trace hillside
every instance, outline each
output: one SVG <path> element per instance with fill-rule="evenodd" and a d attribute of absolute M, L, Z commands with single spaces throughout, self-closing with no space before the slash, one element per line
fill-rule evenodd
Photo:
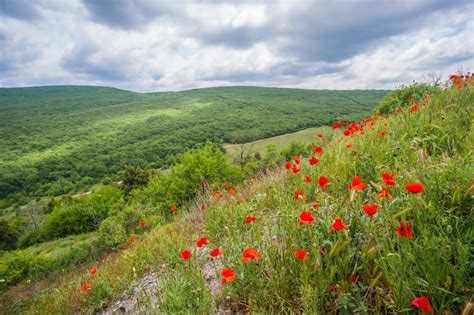
<path fill-rule="evenodd" d="M 378 90 L 342 91 L 328 91 L 247 87 L 234 87 L 199 89 L 186 91 L 141 94 L 112 88 L 83 86 L 54 86 L 26 88 L 0 88 L 0 134 L 7 135 L 0 138 L 0 198 L 4 206 L 17 201 L 24 202 L 33 197 L 52 196 L 79 191 L 99 182 L 115 180 L 127 164 L 149 169 L 162 167 L 170 164 L 175 154 L 210 141 L 216 143 L 241 143 L 328 124 L 334 119 L 349 120 L 366 115 L 387 92 Z"/>
<path fill-rule="evenodd" d="M 144 313 L 205 313 L 384 314 L 432 312 L 436 314 L 470 314 L 473 309 L 472 297 L 473 243 L 472 156 L 474 89 L 474 77 L 455 76 L 445 90 L 433 89 L 434 93 L 404 94 L 409 88 L 391 93 L 385 100 L 404 101 L 384 116 L 375 115 L 344 127 L 334 123 L 333 134 L 315 138 L 315 145 L 295 147 L 301 152 L 286 154 L 287 160 L 242 182 L 239 171 L 220 151 L 209 147 L 184 154 L 167 175 L 160 175 L 132 191 L 124 210 L 102 222 L 98 235 L 85 235 L 79 240 L 87 244 L 79 254 L 91 249 L 88 239 L 97 239 L 100 244 L 112 241 L 116 236 L 124 235 L 110 256 L 89 261 L 71 270 L 31 284 L 27 281 L 4 292 L 0 299 L 2 313 L 19 313 L 24 314 L 113 312 L 121 309 Z M 27 251 L 0 261 L 0 274 L 11 277 L 35 266 L 41 266 L 41 261 L 25 263 Z M 195 193 L 191 199 L 187 193 L 192 187 Z M 175 207 L 178 196 L 185 200 Z M 126 235 L 121 225 L 131 228 Z M 42 247 L 50 248 L 53 243 L 43 243 Z"/>

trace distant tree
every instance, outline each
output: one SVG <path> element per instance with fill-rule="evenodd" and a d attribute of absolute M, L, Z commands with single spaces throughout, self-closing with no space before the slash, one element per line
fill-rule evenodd
<path fill-rule="evenodd" d="M 15 249 L 17 240 L 18 240 L 18 236 L 16 232 L 11 228 L 9 224 L 6 220 L 2 219 L 1 221 L 0 219 L 0 250 L 8 250 Z"/>
<path fill-rule="evenodd" d="M 134 188 L 142 187 L 147 185 L 149 181 L 149 173 L 139 167 L 131 166 L 127 166 L 123 172 L 122 181 L 122 188 L 125 194 L 129 194 Z"/>

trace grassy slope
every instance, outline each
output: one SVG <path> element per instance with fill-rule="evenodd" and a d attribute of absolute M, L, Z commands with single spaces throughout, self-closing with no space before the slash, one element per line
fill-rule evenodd
<path fill-rule="evenodd" d="M 111 176 L 122 170 L 127 163 L 147 167 L 159 167 L 166 164 L 166 158 L 205 141 L 224 142 L 245 142 L 329 123 L 333 119 L 346 119 L 364 114 L 371 110 L 386 91 L 326 91 L 248 87 L 235 87 L 200 89 L 186 91 L 142 94 L 102 87 L 72 86 L 0 89 L 0 134 L 9 134 L 0 138 L 0 198 L 23 190 L 34 196 L 40 196 L 65 193 L 87 187 L 107 176 Z"/>
<path fill-rule="evenodd" d="M 473 260 L 469 253 L 472 243 L 472 176 L 472 113 L 474 101 L 474 90 L 470 89 L 444 93 L 415 113 L 406 112 L 376 123 L 372 132 L 369 126 L 365 135 L 358 135 L 327 146 L 319 164 L 312 168 L 303 161 L 302 172 L 297 176 L 278 170 L 249 182 L 236 197 L 210 201 L 204 216 L 193 206 L 174 221 L 149 233 L 115 258 L 100 265 L 98 273 L 92 277 L 79 270 L 66 282 L 51 283 L 50 289 L 9 309 L 10 312 L 39 313 L 47 311 L 57 313 L 99 308 L 112 299 L 117 298 L 130 281 L 151 269 L 159 272 L 165 285 L 160 294 L 165 312 L 187 309 L 191 312 L 206 311 L 210 308 L 210 294 L 201 276 L 202 267 L 209 259 L 204 255 L 193 256 L 189 263 L 180 260 L 179 251 L 185 248 L 206 252 L 215 245 L 224 251 L 223 264 L 236 270 L 236 281 L 225 285 L 222 297 L 229 296 L 229 307 L 263 313 L 282 311 L 331 313 L 336 311 L 359 312 L 399 312 L 411 310 L 410 301 L 414 296 L 428 296 L 437 313 L 448 311 L 458 314 L 473 293 L 469 280 Z M 382 185 L 380 174 L 384 171 L 393 172 L 398 185 L 391 188 L 394 200 L 375 198 Z M 306 203 L 317 200 L 321 202 L 321 208 L 311 210 L 318 219 L 312 226 L 301 226 L 297 221 L 301 210 L 310 210 Z M 242 250 L 253 246 L 263 255 L 259 261 L 246 264 L 240 262 Z M 413 239 L 403 238 L 393 232 L 401 221 L 407 221 L 413 228 Z M 361 192 L 351 192 L 346 186 L 356 174 L 370 185 Z M 427 189 L 419 195 L 408 194 L 403 186 L 410 181 L 421 181 Z M 359 207 L 363 204 L 377 202 L 380 206 L 378 214 L 372 218 L 365 215 Z M 350 230 L 328 233 L 335 217 L 341 217 Z M 205 234 L 213 244 L 206 249 L 196 249 L 192 243 Z M 331 183 L 323 190 L 319 189 L 314 179 L 321 175 L 329 176 Z M 292 256 L 295 249 L 308 250 L 309 258 L 299 262 Z M 295 201 L 292 196 L 297 189 L 304 189 L 306 201 Z M 256 213 L 258 220 L 248 225 L 243 224 L 244 216 Z M 80 293 L 80 284 L 90 282 L 94 288 L 87 293 Z M 306 185 L 301 178 L 305 173 L 314 180 Z M 353 273 L 360 275 L 357 284 L 349 281 Z M 10 305 L 17 297 L 7 296 Z M 377 136 L 380 130 L 386 131 L 384 137 Z M 348 140 L 353 144 L 352 148 L 345 147 Z"/>

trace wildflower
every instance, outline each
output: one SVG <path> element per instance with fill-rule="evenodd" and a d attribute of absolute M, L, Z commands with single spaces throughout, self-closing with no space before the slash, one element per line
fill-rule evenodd
<path fill-rule="evenodd" d="M 228 282 L 233 282 L 235 279 L 235 272 L 230 268 L 226 268 L 221 271 L 221 274 L 223 278 L 221 281 L 221 284 L 224 284 Z"/>
<path fill-rule="evenodd" d="M 323 152 L 323 148 L 319 146 L 317 146 L 313 149 L 313 153 L 318 154 L 322 154 Z"/>
<path fill-rule="evenodd" d="M 345 144 L 346 149 L 347 148 L 351 148 L 353 145 L 353 144 L 349 142 Z"/>
<path fill-rule="evenodd" d="M 180 253 L 183 260 L 187 260 L 189 259 L 191 255 L 191 251 L 189 250 L 182 250 L 181 253 Z"/>
<path fill-rule="evenodd" d="M 93 275 L 97 272 L 97 268 L 96 267 L 92 267 L 94 268 L 89 269 L 89 273 Z"/>
<path fill-rule="evenodd" d="M 92 288 L 92 284 L 91 286 L 89 283 L 85 283 L 87 284 L 82 285 L 82 291 L 86 292 Z"/>
<path fill-rule="evenodd" d="M 318 179 L 318 183 L 320 187 L 321 188 L 322 188 L 329 183 L 329 179 L 328 178 L 324 176 L 320 176 Z"/>
<path fill-rule="evenodd" d="M 132 242 L 136 240 L 137 239 L 133 236 L 135 235 L 131 235 L 129 238 L 129 241 Z"/>
<path fill-rule="evenodd" d="M 424 312 L 433 312 L 433 309 L 427 297 L 420 297 L 418 298 L 414 298 L 411 302 L 411 304 L 415 306 L 420 310 Z"/>
<path fill-rule="evenodd" d="M 313 166 L 317 164 L 318 162 L 319 164 L 319 159 L 317 159 L 317 158 L 313 156 L 308 160 L 310 165 Z"/>
<path fill-rule="evenodd" d="M 320 133 L 318 133 L 317 136 L 319 138 L 323 138 L 323 135 Z"/>
<path fill-rule="evenodd" d="M 256 220 L 257 219 L 255 214 L 254 214 L 250 216 L 247 216 L 244 221 L 247 225 L 248 224 Z"/>
<path fill-rule="evenodd" d="M 347 229 L 347 226 L 344 225 L 341 218 L 336 218 L 334 222 L 330 229 L 330 233 L 334 233 L 335 231 L 344 230 L 342 229 Z"/>
<path fill-rule="evenodd" d="M 382 130 L 378 132 L 378 138 L 380 138 L 384 136 L 385 134 L 385 132 L 386 131 Z"/>
<path fill-rule="evenodd" d="M 354 178 L 353 176 L 352 182 L 348 185 L 349 189 L 356 190 L 360 191 L 367 187 L 367 183 L 366 183 L 361 180 L 361 176 L 355 176 Z"/>
<path fill-rule="evenodd" d="M 395 230 L 396 233 L 404 237 L 411 239 L 413 238 L 412 233 L 412 229 L 407 222 L 400 222 L 400 225 Z"/>
<path fill-rule="evenodd" d="M 391 194 L 389 189 L 384 187 L 382 187 L 380 192 L 377 195 L 378 198 L 382 198 L 387 197 L 390 199 L 393 199 L 393 196 Z"/>
<path fill-rule="evenodd" d="M 359 274 L 355 273 L 351 275 L 351 282 L 355 283 L 356 282 L 357 282 L 359 278 Z"/>
<path fill-rule="evenodd" d="M 294 168 L 294 164 L 290 162 L 286 162 L 285 164 L 285 168 L 288 170 L 292 170 Z"/>
<path fill-rule="evenodd" d="M 146 223 L 143 219 L 140 223 L 140 227 L 143 228 L 147 227 L 146 226 Z"/>
<path fill-rule="evenodd" d="M 371 216 L 376 214 L 378 209 L 378 205 L 376 204 L 365 204 L 367 205 L 363 205 L 362 208 L 366 214 Z"/>
<path fill-rule="evenodd" d="M 199 249 L 200 248 L 204 245 L 210 244 L 209 243 L 209 242 L 207 238 L 205 237 L 200 238 L 196 243 L 196 245 Z"/>
<path fill-rule="evenodd" d="M 220 248 L 214 248 L 210 253 L 209 255 L 212 257 L 216 257 L 222 255 L 222 252 L 218 249 Z"/>
<path fill-rule="evenodd" d="M 206 204 L 202 203 L 200 206 L 200 210 L 203 211 L 206 209 Z"/>
<path fill-rule="evenodd" d="M 321 204 L 319 201 L 315 201 L 310 203 L 310 207 L 315 208 L 319 208 Z"/>
<path fill-rule="evenodd" d="M 177 206 L 176 205 L 172 205 L 170 208 L 173 213 L 177 211 Z"/>
<path fill-rule="evenodd" d="M 260 254 L 256 249 L 252 248 L 247 248 L 249 249 L 244 250 L 242 258 L 241 257 L 242 262 L 246 263 L 252 260 L 260 259 Z"/>
<path fill-rule="evenodd" d="M 307 183 L 311 183 L 311 178 L 309 176 L 305 175 L 304 177 L 304 181 Z"/>
<path fill-rule="evenodd" d="M 293 174 L 296 174 L 300 172 L 300 169 L 295 165 L 292 170 Z"/>
<path fill-rule="evenodd" d="M 393 177 L 394 175 L 390 173 L 381 173 L 382 179 L 386 185 L 393 186 L 397 185 L 396 184 L 396 183 L 393 179 Z"/>
<path fill-rule="evenodd" d="M 424 187 L 421 183 L 413 182 L 415 183 L 410 183 L 405 186 L 406 189 L 411 193 L 418 193 L 423 192 L 424 188 Z"/>
<path fill-rule="evenodd" d="M 300 215 L 300 224 L 304 224 L 311 225 L 316 219 L 312 214 L 311 212 L 307 211 L 302 211 Z"/>
<path fill-rule="evenodd" d="M 414 113 L 412 112 L 418 112 L 418 106 L 415 104 L 410 107 L 410 112 Z"/>
<path fill-rule="evenodd" d="M 294 160 L 296 164 L 300 164 L 301 159 L 299 155 L 295 155 L 294 158 Z"/>
<path fill-rule="evenodd" d="M 301 190 L 299 190 L 295 192 L 294 197 L 295 200 L 304 199 L 304 192 Z"/>
<path fill-rule="evenodd" d="M 302 260 L 303 259 L 307 256 L 308 253 L 306 251 L 302 250 L 298 250 L 294 251 L 294 254 L 295 258 Z"/>

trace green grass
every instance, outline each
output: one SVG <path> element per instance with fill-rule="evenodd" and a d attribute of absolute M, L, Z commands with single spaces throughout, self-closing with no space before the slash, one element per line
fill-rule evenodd
<path fill-rule="evenodd" d="M 330 123 L 334 119 L 353 119 L 368 113 L 387 92 L 374 90 L 346 91 L 327 91 L 249 87 L 233 87 L 201 89 L 185 91 L 141 94 L 111 88 L 79 86 L 55 86 L 27 88 L 0 88 L 0 133 L 9 136 L 0 138 L 0 209 L 18 201 L 25 203 L 33 197 L 53 196 L 84 190 L 101 181 L 118 180 L 118 175 L 128 164 L 148 168 L 159 168 L 170 164 L 176 154 L 209 141 L 222 144 L 247 142 Z"/>

